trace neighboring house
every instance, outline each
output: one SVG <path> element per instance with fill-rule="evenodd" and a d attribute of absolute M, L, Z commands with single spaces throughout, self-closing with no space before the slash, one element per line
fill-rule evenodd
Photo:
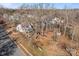
<path fill-rule="evenodd" d="M 54 17 L 56 18 L 52 19 L 51 23 L 54 24 L 59 24 L 64 23 L 64 20 L 59 19 L 61 18 Z"/>
<path fill-rule="evenodd" d="M 17 20 L 18 20 L 23 16 L 19 14 L 19 13 L 17 14 L 13 14 L 14 18 Z"/>
<path fill-rule="evenodd" d="M 11 14 L 9 17 L 9 20 L 13 20 L 14 18 L 13 14 L 12 16 Z"/>
<path fill-rule="evenodd" d="M 8 18 L 10 16 L 7 14 L 3 14 L 4 19 L 5 18 Z"/>
<path fill-rule="evenodd" d="M 19 24 L 18 26 L 17 24 L 16 30 L 20 32 L 29 32 L 33 31 L 33 29 L 31 25 L 29 24 Z"/>
<path fill-rule="evenodd" d="M 32 18 L 37 17 L 36 15 L 28 14 L 27 13 L 27 17 L 31 18 L 30 17 Z"/>
<path fill-rule="evenodd" d="M 16 30 L 20 32 L 24 32 L 24 29 L 23 31 L 22 27 L 21 24 L 17 25 Z"/>

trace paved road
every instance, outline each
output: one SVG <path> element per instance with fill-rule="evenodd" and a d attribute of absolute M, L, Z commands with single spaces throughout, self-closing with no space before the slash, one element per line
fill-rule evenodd
<path fill-rule="evenodd" d="M 25 54 L 18 48 L 16 48 L 16 52 L 14 52 L 13 56 L 24 56 Z"/>
<path fill-rule="evenodd" d="M 24 56 L 24 53 L 20 50 L 21 49 L 16 46 L 16 45 L 11 39 L 8 35 L 8 34 L 3 27 L 3 26 L 0 25 L 0 56 Z"/>

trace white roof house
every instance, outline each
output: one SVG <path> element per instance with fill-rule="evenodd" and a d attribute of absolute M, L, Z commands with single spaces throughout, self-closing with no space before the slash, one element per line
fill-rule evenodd
<path fill-rule="evenodd" d="M 29 24 L 19 24 L 18 26 L 17 24 L 16 30 L 20 32 L 29 32 L 33 31 L 33 29 L 31 25 Z"/>
<path fill-rule="evenodd" d="M 63 23 L 64 23 L 64 20 L 59 19 L 61 18 L 54 17 L 56 18 L 52 19 L 51 23 L 53 24 L 60 23 L 58 24 Z"/>
<path fill-rule="evenodd" d="M 22 27 L 21 24 L 17 25 L 16 30 L 20 32 L 24 32 L 24 29 L 23 31 Z"/>
<path fill-rule="evenodd" d="M 7 14 L 3 14 L 3 18 L 9 19 L 7 18 L 9 18 L 9 15 Z"/>
<path fill-rule="evenodd" d="M 34 15 L 28 14 L 27 17 L 36 17 Z"/>

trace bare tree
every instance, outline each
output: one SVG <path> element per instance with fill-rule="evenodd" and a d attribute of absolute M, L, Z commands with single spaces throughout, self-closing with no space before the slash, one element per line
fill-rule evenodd
<path fill-rule="evenodd" d="M 64 32 L 65 35 L 68 24 L 68 19 L 69 21 L 68 16 L 68 12 L 67 8 L 66 10 L 67 6 L 65 6 L 65 10 L 66 16 L 66 22 Z"/>

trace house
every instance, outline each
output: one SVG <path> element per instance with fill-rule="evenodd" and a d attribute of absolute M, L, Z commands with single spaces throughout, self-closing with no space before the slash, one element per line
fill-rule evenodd
<path fill-rule="evenodd" d="M 24 32 L 20 23 L 18 26 L 17 24 L 16 30 L 20 32 Z"/>
<path fill-rule="evenodd" d="M 38 17 L 35 15 L 31 14 L 27 14 L 27 17 L 32 18 Z"/>
<path fill-rule="evenodd" d="M 14 18 L 13 14 L 12 16 L 11 14 L 9 17 L 9 20 L 13 20 Z"/>
<path fill-rule="evenodd" d="M 33 31 L 33 29 L 31 25 L 29 24 L 18 24 L 16 28 L 17 31 L 22 32 L 27 32 L 28 33 Z"/>
<path fill-rule="evenodd" d="M 63 24 L 64 22 L 64 20 L 56 17 L 53 19 L 52 19 L 51 23 L 54 24 Z"/>
<path fill-rule="evenodd" d="M 7 14 L 3 14 L 3 18 L 8 18 L 10 16 Z"/>

